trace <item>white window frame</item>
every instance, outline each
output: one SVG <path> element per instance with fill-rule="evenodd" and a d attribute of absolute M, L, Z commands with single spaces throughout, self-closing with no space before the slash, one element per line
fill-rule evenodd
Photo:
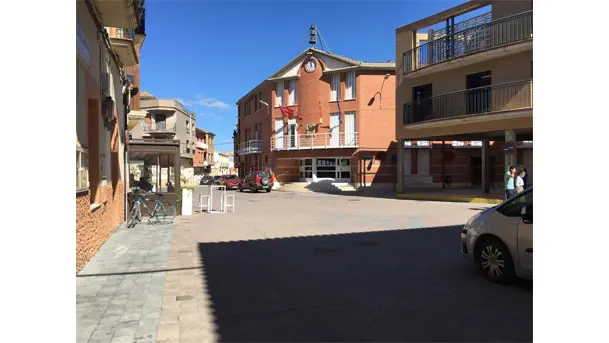
<path fill-rule="evenodd" d="M 353 72 L 348 72 L 346 75 L 346 89 L 345 100 L 352 100 L 356 98 L 356 75 L 355 71 L 351 71 Z"/>
<path fill-rule="evenodd" d="M 330 100 L 331 102 L 340 100 L 340 74 L 336 73 L 338 74 L 332 74 L 331 77 L 331 87 Z"/>
<path fill-rule="evenodd" d="M 84 148 L 76 146 L 76 151 L 77 152 L 76 159 L 76 190 L 79 191 L 89 189 L 90 185 L 89 184 L 89 171 L 88 150 Z M 84 156 L 86 159 L 86 163 L 82 161 Z M 79 181 L 83 180 L 83 182 Z"/>
<path fill-rule="evenodd" d="M 284 82 L 282 81 L 276 83 L 276 87 L 275 91 L 276 95 L 275 100 L 275 107 L 283 106 L 283 100 L 284 86 Z"/>
<path fill-rule="evenodd" d="M 288 105 L 296 105 L 297 103 L 297 94 L 296 96 L 297 90 L 297 80 L 290 80 L 289 83 L 289 101 Z"/>

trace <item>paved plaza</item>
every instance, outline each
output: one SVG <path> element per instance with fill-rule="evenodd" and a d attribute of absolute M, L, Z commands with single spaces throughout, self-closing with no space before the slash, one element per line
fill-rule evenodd
<path fill-rule="evenodd" d="M 457 203 L 424 202 L 356 196 L 278 192 L 253 194 L 235 192 L 236 212 L 223 214 L 195 213 L 191 216 L 179 217 L 173 226 L 138 225 L 132 229 L 118 229 L 77 277 L 77 320 L 78 342 L 220 342 L 351 341 L 532 341 L 532 284 L 524 281 L 512 286 L 493 285 L 481 278 L 459 253 L 459 234 L 464 223 L 474 214 L 489 205 Z"/>

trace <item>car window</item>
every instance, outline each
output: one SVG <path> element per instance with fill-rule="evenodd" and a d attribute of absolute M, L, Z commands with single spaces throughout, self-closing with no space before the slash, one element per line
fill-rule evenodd
<path fill-rule="evenodd" d="M 258 173 L 259 177 L 264 177 L 269 178 L 270 176 L 271 175 L 267 172 L 260 172 Z"/>
<path fill-rule="evenodd" d="M 530 191 L 526 191 L 523 193 L 513 198 L 499 207 L 497 210 L 499 212 L 506 216 L 513 217 L 520 217 L 523 206 L 532 205 L 533 203 L 533 190 L 531 189 Z"/>
<path fill-rule="evenodd" d="M 236 176 L 234 175 L 227 175 L 223 178 L 228 179 L 236 179 Z"/>

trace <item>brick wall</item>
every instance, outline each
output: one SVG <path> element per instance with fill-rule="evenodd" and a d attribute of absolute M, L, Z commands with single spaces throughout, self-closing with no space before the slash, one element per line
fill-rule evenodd
<path fill-rule="evenodd" d="M 114 229 L 123 222 L 124 212 L 124 182 L 118 182 L 114 188 L 110 185 L 99 187 L 99 191 L 106 200 L 100 207 L 92 211 L 90 208 L 90 193 L 88 192 L 77 194 L 76 199 L 76 272 L 80 271 L 88 261 L 92 258 L 102 245 L 109 237 Z"/>

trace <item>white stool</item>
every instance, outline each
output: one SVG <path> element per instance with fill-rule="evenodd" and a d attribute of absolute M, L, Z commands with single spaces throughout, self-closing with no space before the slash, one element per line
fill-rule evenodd
<path fill-rule="evenodd" d="M 199 198 L 199 203 L 200 213 L 202 213 L 204 209 L 204 206 L 206 211 L 209 211 L 210 207 L 210 195 L 208 194 L 201 194 Z"/>
<path fill-rule="evenodd" d="M 235 210 L 235 200 L 234 195 L 227 195 L 226 198 L 226 205 L 225 205 L 227 213 L 228 212 L 234 212 Z"/>

